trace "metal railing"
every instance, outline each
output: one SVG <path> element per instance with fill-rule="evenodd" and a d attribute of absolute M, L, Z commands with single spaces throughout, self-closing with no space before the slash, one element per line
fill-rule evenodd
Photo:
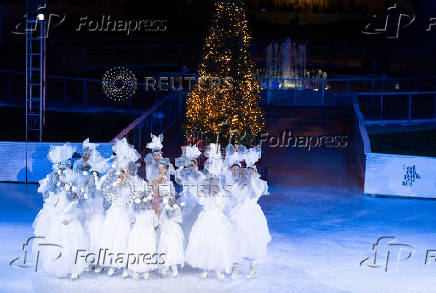
<path fill-rule="evenodd" d="M 173 125 L 181 120 L 184 114 L 184 108 L 186 97 L 186 91 L 176 91 L 168 94 L 162 99 L 156 103 L 124 129 L 112 140 L 112 143 L 119 139 L 127 137 L 128 142 L 134 145 L 137 150 L 141 151 L 145 148 L 144 141 L 149 140 L 150 133 L 164 133 L 173 126 Z"/>
<path fill-rule="evenodd" d="M 363 115 L 367 123 L 375 123 L 382 121 L 401 122 L 432 121 L 436 119 L 436 76 L 428 77 L 404 78 L 347 78 L 315 79 L 274 79 L 260 80 L 263 91 L 263 103 L 269 105 L 323 105 L 352 104 L 352 98 L 355 94 Z"/>
<path fill-rule="evenodd" d="M 365 120 L 370 123 L 378 121 L 420 121 L 436 119 L 436 75 L 427 77 L 405 78 L 387 78 L 383 77 L 371 78 L 366 77 L 356 78 L 340 78 L 318 79 L 303 78 L 283 79 L 279 78 L 259 79 L 262 89 L 262 104 L 267 105 L 325 105 L 352 104 L 352 97 L 356 95 Z M 103 107 L 116 110 L 132 110 L 145 111 L 151 107 L 160 100 L 160 93 L 147 90 L 144 84 L 138 82 L 138 89 L 134 96 L 125 103 L 115 105 L 103 93 L 100 79 L 83 78 L 47 75 L 47 108 L 62 108 L 66 106 L 87 109 L 91 107 Z M 6 70 L 0 70 L 0 90 L 1 104 L 25 105 L 25 73 Z"/>
<path fill-rule="evenodd" d="M 55 109 L 63 109 L 66 105 L 70 108 L 76 108 L 84 110 L 94 107 L 102 107 L 116 111 L 123 110 L 132 110 L 143 111 L 147 109 L 159 100 L 159 93 L 147 89 L 144 83 L 137 82 L 137 92 L 124 103 L 113 103 L 109 98 L 105 96 L 102 87 L 102 79 L 84 78 L 50 75 L 46 75 L 46 101 L 48 110 Z M 21 72 L 6 70 L 0 70 L 0 105 L 25 106 L 25 73 Z"/>
<path fill-rule="evenodd" d="M 415 122 L 436 121 L 436 91 L 410 91 L 402 92 L 381 92 L 355 93 L 359 101 L 360 108 L 364 114 L 367 124 L 371 124 L 395 122 Z"/>
<path fill-rule="evenodd" d="M 353 110 L 355 114 L 353 117 L 353 134 L 354 138 L 352 144 L 352 154 L 353 160 L 349 163 L 356 164 L 359 169 L 360 176 L 363 181 L 365 177 L 366 159 L 366 154 L 371 153 L 371 149 L 369 137 L 366 129 L 365 124 L 364 118 L 359 106 L 358 101 L 356 95 L 352 99 Z"/>
<path fill-rule="evenodd" d="M 436 76 L 422 77 L 392 78 L 387 78 L 383 76 L 378 77 L 334 78 L 323 79 L 307 78 L 275 78 L 259 79 L 262 89 L 269 90 L 294 90 L 298 91 L 305 90 L 311 90 L 318 91 L 324 95 L 329 91 L 364 92 L 381 92 L 416 91 L 436 91 Z"/>

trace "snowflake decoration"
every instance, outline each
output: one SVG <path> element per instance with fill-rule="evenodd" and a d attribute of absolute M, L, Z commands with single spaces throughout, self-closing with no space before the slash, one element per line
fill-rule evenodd
<path fill-rule="evenodd" d="M 111 99 L 118 102 L 124 101 L 130 98 L 135 92 L 137 88 L 137 80 L 133 72 L 125 68 L 121 67 L 115 67 L 105 72 L 102 83 L 103 90 L 106 96 Z"/>

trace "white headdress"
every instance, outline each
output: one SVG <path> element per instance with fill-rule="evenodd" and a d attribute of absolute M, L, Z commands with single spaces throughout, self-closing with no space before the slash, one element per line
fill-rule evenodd
<path fill-rule="evenodd" d="M 163 147 L 162 143 L 163 139 L 163 134 L 161 134 L 158 136 L 156 136 L 151 133 L 152 142 L 147 143 L 146 148 L 148 148 L 152 150 L 153 151 L 157 151 L 162 149 Z"/>
<path fill-rule="evenodd" d="M 219 145 L 212 143 L 207 147 L 205 154 L 206 158 L 207 156 L 208 158 L 205 163 L 205 167 L 209 173 L 215 175 L 219 175 L 222 173 L 223 161 L 221 155 L 220 148 L 219 150 Z"/>
<path fill-rule="evenodd" d="M 220 146 L 214 143 L 212 143 L 208 145 L 205 152 L 205 156 L 209 158 L 220 158 L 221 160 L 221 153 L 219 147 Z"/>
<path fill-rule="evenodd" d="M 201 153 L 197 146 L 196 145 L 192 146 L 191 145 L 187 146 L 183 146 L 182 149 L 182 153 L 181 157 L 175 159 L 176 165 L 178 167 L 184 167 L 190 164 L 191 160 L 196 160 Z"/>
<path fill-rule="evenodd" d="M 198 158 L 198 155 L 199 157 L 201 153 L 200 151 L 196 145 L 192 146 L 186 146 L 185 151 L 185 157 L 188 159 L 193 160 Z"/>
<path fill-rule="evenodd" d="M 90 143 L 88 137 L 83 143 L 83 151 L 90 150 L 90 156 L 88 160 L 89 165 L 91 169 L 91 171 L 95 171 L 101 174 L 105 172 L 109 168 L 109 164 L 108 163 L 109 159 L 104 159 L 101 155 L 96 149 L 99 145 L 94 143 Z"/>
<path fill-rule="evenodd" d="M 116 154 L 115 161 L 115 162 L 119 168 L 126 170 L 131 162 L 136 162 L 140 157 L 139 153 L 134 149 L 134 147 L 127 142 L 126 138 L 122 138 L 124 139 L 119 140 L 113 145 L 112 149 L 115 154 Z"/>
<path fill-rule="evenodd" d="M 240 162 L 244 160 L 245 155 L 247 151 L 246 147 L 242 145 L 239 145 L 235 147 L 231 144 L 226 147 L 226 152 L 225 163 L 230 166 L 234 165 L 235 164 L 240 165 Z"/>
<path fill-rule="evenodd" d="M 76 150 L 76 148 L 72 146 L 68 143 L 65 144 L 61 146 L 56 146 L 50 145 L 50 150 L 48 155 L 48 159 L 54 164 L 60 163 L 64 163 L 70 159 Z"/>
<path fill-rule="evenodd" d="M 84 142 L 83 140 L 82 147 L 83 145 L 83 150 L 90 149 L 92 150 L 96 148 L 98 145 L 94 143 L 90 143 L 89 140 L 89 138 L 87 138 Z"/>
<path fill-rule="evenodd" d="M 254 148 L 250 148 L 245 154 L 244 157 L 247 167 L 253 167 L 257 161 L 261 158 L 261 149 L 258 147 L 252 147 Z"/>

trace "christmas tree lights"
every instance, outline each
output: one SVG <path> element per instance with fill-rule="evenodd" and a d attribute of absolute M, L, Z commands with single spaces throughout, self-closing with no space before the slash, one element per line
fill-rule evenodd
<path fill-rule="evenodd" d="M 215 4 L 215 12 L 210 24 L 208 33 L 203 50 L 202 60 L 199 66 L 199 86 L 192 89 L 187 101 L 186 127 L 188 133 L 202 133 L 212 141 L 219 139 L 221 143 L 225 144 L 229 141 L 244 144 L 254 144 L 264 127 L 264 120 L 262 112 L 258 105 L 260 98 L 260 86 L 254 75 L 254 64 L 249 55 L 250 45 L 250 36 L 242 0 L 217 0 Z M 214 79 L 219 81 L 213 85 L 210 81 Z"/>

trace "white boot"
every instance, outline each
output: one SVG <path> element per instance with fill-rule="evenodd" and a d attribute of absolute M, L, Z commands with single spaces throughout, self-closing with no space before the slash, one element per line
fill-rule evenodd
<path fill-rule="evenodd" d="M 168 272 L 168 268 L 169 267 L 166 266 L 162 267 L 161 272 L 160 272 L 162 276 L 166 276 L 166 275 Z"/>
<path fill-rule="evenodd" d="M 115 273 L 115 268 L 111 267 L 110 269 L 109 267 L 108 274 L 111 278 Z"/>
<path fill-rule="evenodd" d="M 135 272 L 133 276 L 134 280 L 138 280 L 139 278 L 139 272 Z"/>
<path fill-rule="evenodd" d="M 232 269 L 231 275 L 231 279 L 233 279 L 233 281 L 236 277 L 238 272 L 238 263 L 234 263 Z"/>
<path fill-rule="evenodd" d="M 122 274 L 122 278 L 125 279 L 129 277 L 129 275 L 128 270 L 124 269 Z"/>
<path fill-rule="evenodd" d="M 149 278 L 150 275 L 148 271 L 145 271 L 143 277 L 144 280 Z"/>
<path fill-rule="evenodd" d="M 247 278 L 251 279 L 255 277 L 256 273 L 256 267 L 254 262 L 252 262 L 250 266 L 250 268 L 249 272 L 247 276 Z"/>
<path fill-rule="evenodd" d="M 216 275 L 217 277 L 220 281 L 224 280 L 224 274 L 220 271 L 216 271 Z"/>
<path fill-rule="evenodd" d="M 79 278 L 80 276 L 80 274 L 78 273 L 74 273 L 71 275 L 71 279 L 74 280 Z"/>
<path fill-rule="evenodd" d="M 97 273 L 101 273 L 103 269 L 102 267 L 98 266 L 96 266 L 94 270 L 96 274 Z"/>
<path fill-rule="evenodd" d="M 178 272 L 177 265 L 173 265 L 175 266 L 171 266 L 172 273 L 172 277 L 174 278 L 177 278 L 178 274 Z"/>
<path fill-rule="evenodd" d="M 206 279 L 208 276 L 208 272 L 209 271 L 205 270 L 201 273 L 201 276 L 200 274 L 201 279 Z"/>

